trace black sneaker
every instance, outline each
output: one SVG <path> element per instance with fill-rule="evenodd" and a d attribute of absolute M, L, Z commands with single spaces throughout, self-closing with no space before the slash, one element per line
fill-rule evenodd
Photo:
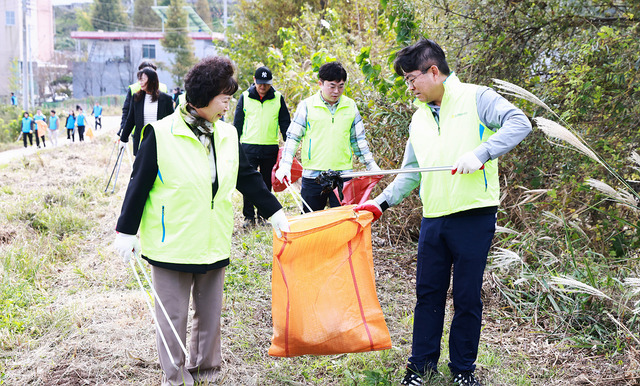
<path fill-rule="evenodd" d="M 427 381 L 432 380 L 441 374 L 438 371 L 430 367 L 425 367 L 425 373 L 422 375 L 414 370 L 407 367 L 405 376 L 400 385 L 410 385 L 414 386 L 419 385 L 423 385 Z"/>
<path fill-rule="evenodd" d="M 253 228 L 255 225 L 255 219 L 251 218 L 245 218 L 245 220 L 242 225 L 242 228 L 247 229 Z"/>
<path fill-rule="evenodd" d="M 404 378 L 401 382 L 401 385 L 404 385 L 419 386 L 423 385 L 423 380 L 421 376 L 415 372 L 411 370 L 407 369 L 407 370 L 406 374 Z"/>
<path fill-rule="evenodd" d="M 482 386 L 482 384 L 475 378 L 473 370 L 464 372 L 453 373 L 453 377 L 452 382 L 456 385 L 463 385 Z"/>

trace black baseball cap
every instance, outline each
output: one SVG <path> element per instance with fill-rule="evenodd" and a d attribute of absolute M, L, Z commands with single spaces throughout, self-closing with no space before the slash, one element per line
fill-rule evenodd
<path fill-rule="evenodd" d="M 257 69 L 254 75 L 255 80 L 256 84 L 272 84 L 272 74 L 270 70 L 265 66 L 262 66 Z"/>

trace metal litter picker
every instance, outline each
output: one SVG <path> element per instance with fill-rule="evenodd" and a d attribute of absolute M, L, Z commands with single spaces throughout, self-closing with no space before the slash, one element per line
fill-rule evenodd
<path fill-rule="evenodd" d="M 454 175 L 457 170 L 458 169 L 452 170 L 452 166 L 438 166 L 434 167 L 414 168 L 405 168 L 385 170 L 369 171 L 365 171 L 343 172 L 330 170 L 322 172 L 320 174 L 315 181 L 323 187 L 323 192 L 327 194 L 337 188 L 340 200 L 344 198 L 342 191 L 344 183 L 344 178 L 350 178 L 371 176 L 396 174 L 405 173 L 419 173 L 426 172 L 449 171 Z M 483 166 L 479 169 L 484 169 L 484 164 Z"/>
<path fill-rule="evenodd" d="M 133 253 L 133 257 L 129 261 L 133 272 L 142 292 L 147 296 L 144 297 L 156 326 L 156 328 L 171 361 L 171 363 L 177 371 L 179 368 L 174 361 L 172 353 L 169 349 L 167 341 L 158 321 L 152 305 L 149 298 L 151 297 L 143 285 L 139 275 L 135 264 L 137 263 L 145 278 L 147 283 L 151 289 L 156 303 L 161 309 L 173 333 L 186 357 L 188 356 L 187 351 L 167 312 L 156 291 L 145 269 L 145 268 L 137 254 Z"/>

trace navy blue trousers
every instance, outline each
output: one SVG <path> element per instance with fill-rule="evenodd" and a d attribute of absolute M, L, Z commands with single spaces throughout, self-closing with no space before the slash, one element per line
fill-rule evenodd
<path fill-rule="evenodd" d="M 268 190 L 272 190 L 272 185 L 271 178 L 272 170 L 277 161 L 278 155 L 278 145 L 264 145 L 242 144 L 243 149 L 251 167 L 260 172 L 263 180 Z M 251 220 L 255 219 L 255 209 L 253 204 L 250 200 L 243 196 L 243 214 L 245 218 Z M 258 217 L 261 218 L 266 219 L 266 217 L 258 209 Z"/>
<path fill-rule="evenodd" d="M 423 375 L 428 370 L 436 370 L 440 354 L 440 342 L 442 337 L 447 293 L 450 285 L 451 272 L 453 271 L 453 294 L 454 314 L 450 329 L 449 344 L 450 361 L 449 366 L 453 372 L 471 371 L 475 370 L 475 361 L 477 357 L 481 327 L 482 309 L 481 293 L 483 274 L 486 265 L 487 257 L 495 231 L 496 214 L 481 214 L 452 217 L 423 218 L 420 231 L 417 262 L 416 289 L 417 300 L 415 308 L 413 332 L 412 353 L 407 367 Z"/>

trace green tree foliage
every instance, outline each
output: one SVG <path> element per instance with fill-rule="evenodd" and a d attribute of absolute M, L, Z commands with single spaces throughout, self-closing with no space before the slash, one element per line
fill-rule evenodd
<path fill-rule="evenodd" d="M 154 4 L 154 0 L 136 0 L 134 5 L 133 24 L 133 30 L 152 31 L 156 31 L 161 30 L 161 26 L 162 22 L 160 18 L 151 8 Z"/>
<path fill-rule="evenodd" d="M 90 11 L 79 7 L 76 11 L 75 17 L 77 25 L 77 31 L 94 31 L 93 21 L 92 20 Z"/>
<path fill-rule="evenodd" d="M 239 0 L 234 20 L 235 29 L 243 35 L 248 34 L 248 40 L 258 51 L 262 51 L 271 46 L 281 47 L 282 42 L 278 35 L 279 28 L 287 28 L 293 26 L 293 21 L 301 14 L 301 10 L 304 7 L 311 9 L 315 19 L 321 15 L 326 4 L 326 0 L 293 0 L 289 1 L 271 0 L 258 1 L 252 0 Z"/>
<path fill-rule="evenodd" d="M 170 71 L 176 84 L 182 84 L 182 80 L 188 71 L 197 61 L 193 51 L 194 51 L 192 39 L 188 36 L 187 21 L 187 14 L 183 8 L 186 5 L 184 0 L 171 0 L 167 14 L 167 20 L 165 24 L 165 35 L 161 43 L 168 52 L 175 55 L 173 62 L 172 60 Z"/>
<path fill-rule="evenodd" d="M 212 16 L 211 11 L 208 0 L 197 0 L 196 7 L 196 12 L 209 27 L 211 28 L 212 24 Z"/>
<path fill-rule="evenodd" d="M 94 0 L 91 10 L 91 19 L 94 30 L 113 31 L 122 31 L 128 29 L 128 19 L 123 10 L 121 0 Z"/>
<path fill-rule="evenodd" d="M 85 11 L 88 16 L 91 4 L 83 4 L 81 5 L 76 5 L 75 10 L 64 6 L 54 6 L 55 24 L 55 36 L 54 49 L 57 51 L 71 50 L 75 49 L 75 41 L 70 38 L 70 32 L 72 31 L 81 30 L 77 14 L 79 8 Z M 92 28 L 92 24 L 89 19 L 87 26 L 91 26 L 88 28 Z"/>

